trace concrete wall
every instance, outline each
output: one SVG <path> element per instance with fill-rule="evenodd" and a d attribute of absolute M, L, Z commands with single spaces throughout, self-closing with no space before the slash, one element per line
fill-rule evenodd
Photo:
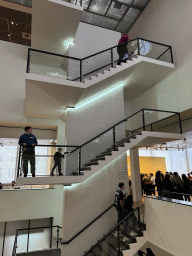
<path fill-rule="evenodd" d="M 183 205 L 174 203 L 147 198 L 145 198 L 145 215 L 147 234 L 147 240 L 155 245 L 176 256 L 186 255 L 187 256 L 191 256 L 192 246 L 192 241 L 191 232 L 192 222 L 191 218 L 192 210 L 192 206 Z"/>
<path fill-rule="evenodd" d="M 127 170 L 126 153 L 125 153 L 103 168 L 84 182 L 70 187 L 65 187 L 64 209 L 63 214 L 63 240 L 66 241 L 70 239 L 112 204 L 114 203 L 114 198 L 115 192 L 118 188 L 118 183 L 122 181 L 126 184 L 125 193 L 128 187 Z M 98 239 L 100 239 L 103 235 L 105 233 L 116 224 L 117 218 L 117 213 L 114 207 L 104 215 L 82 233 L 69 244 L 63 246 L 63 255 L 68 256 L 79 256 L 83 255 L 83 252 L 89 249 L 91 245 L 94 245 Z"/>
<path fill-rule="evenodd" d="M 124 97 L 122 88 L 116 88 L 106 93 L 74 109 L 67 109 L 66 139 L 66 143 L 69 145 L 81 145 L 86 142 L 103 132 L 120 121 L 124 119 Z M 82 149 L 82 165 L 92 159 L 103 151 L 112 146 L 113 142 L 113 136 L 112 129 L 99 138 L 86 145 Z M 77 167 L 78 161 L 78 153 L 76 150 L 75 154 L 77 155 L 72 154 L 67 161 L 67 174 L 71 174 L 71 171 L 75 171 Z M 124 137 L 125 137 L 125 129 L 124 123 L 118 127 L 116 133 L 117 141 Z"/>
<path fill-rule="evenodd" d="M 191 69 L 192 63 L 192 47 L 191 43 L 192 39 L 191 15 L 192 9 L 192 2 L 189 0 L 184 1 L 174 0 L 152 0 L 149 4 L 130 31 L 129 34 L 131 38 L 137 37 L 141 37 L 173 46 L 173 57 L 175 66 L 175 70 L 163 80 L 135 100 L 130 102 L 125 99 L 125 111 L 126 117 L 144 107 L 174 111 L 178 111 L 179 112 L 191 108 L 192 89 L 191 85 L 192 77 Z"/>

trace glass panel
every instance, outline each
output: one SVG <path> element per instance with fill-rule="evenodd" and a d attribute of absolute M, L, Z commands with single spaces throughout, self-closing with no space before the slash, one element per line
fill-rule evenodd
<path fill-rule="evenodd" d="M 139 41 L 140 55 L 155 59 L 163 60 L 166 61 L 171 62 L 171 55 L 170 51 L 169 51 L 167 46 L 161 45 L 155 43 L 151 43 L 151 42 L 139 39 Z M 166 54 L 165 55 L 165 56 L 162 55 Z"/>
<path fill-rule="evenodd" d="M 100 156 L 101 154 L 107 150 L 107 149 L 112 147 L 113 145 L 113 131 L 112 129 L 107 132 L 89 143 L 82 147 L 81 160 L 81 167 L 84 168 L 87 166 L 89 166 L 90 161 L 96 163 L 97 161 L 96 157 L 97 158 L 103 157 L 105 156 Z"/>
<path fill-rule="evenodd" d="M 126 135 L 127 137 L 133 135 L 131 134 L 136 134 L 140 132 L 142 129 L 143 131 L 143 129 L 142 112 L 140 112 L 138 113 L 132 117 L 127 120 L 125 124 Z"/>
<path fill-rule="evenodd" d="M 42 249 L 46 249 L 50 248 L 50 229 L 45 228 L 47 229 L 41 228 L 43 229 L 30 230 L 29 241 L 29 251 L 34 251 Z"/>
<path fill-rule="evenodd" d="M 70 147 L 66 148 L 65 152 L 69 154 L 66 155 L 65 174 L 65 175 L 69 176 L 70 175 L 79 175 L 79 149 Z"/>
<path fill-rule="evenodd" d="M 56 56 L 49 54 L 31 51 L 30 61 L 29 66 L 29 73 L 33 73 L 45 75 L 52 76 L 59 78 L 63 78 L 65 79 L 72 80 L 79 76 L 80 70 L 79 65 L 79 61 L 73 60 L 68 58 Z"/>
<path fill-rule="evenodd" d="M 171 113 L 163 112 L 151 111 L 145 110 L 145 117 L 146 131 L 151 131 L 166 132 L 171 132 L 180 133 L 180 129 L 178 115 L 173 114 Z"/>
<path fill-rule="evenodd" d="M 159 60 L 167 62 L 172 63 L 171 52 L 170 48 L 167 48 L 166 52 L 165 52 L 157 59 Z"/>
<path fill-rule="evenodd" d="M 19 234 L 17 238 L 17 248 L 16 252 L 18 253 L 22 252 L 26 252 L 27 250 L 28 233 L 28 232 L 29 231 L 25 230 L 23 231 L 19 231 Z"/>
<path fill-rule="evenodd" d="M 109 70 L 111 61 L 111 54 L 110 50 L 108 51 L 107 51 L 92 57 L 87 59 L 83 61 L 83 69 L 82 67 L 84 79 L 88 79 L 93 75 L 97 75 L 98 72 L 101 73 L 105 70 Z M 96 70 L 98 71 L 95 71 Z M 94 71 L 96 72 L 93 72 Z"/>

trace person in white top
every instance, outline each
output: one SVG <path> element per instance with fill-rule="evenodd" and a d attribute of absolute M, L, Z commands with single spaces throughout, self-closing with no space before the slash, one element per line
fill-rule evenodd
<path fill-rule="evenodd" d="M 153 175 L 153 173 L 150 174 L 151 187 L 152 191 L 151 189 L 152 195 L 155 195 L 155 179 Z"/>

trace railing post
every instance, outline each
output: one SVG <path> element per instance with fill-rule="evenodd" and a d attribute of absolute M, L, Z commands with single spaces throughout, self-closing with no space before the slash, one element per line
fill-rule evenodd
<path fill-rule="evenodd" d="M 26 73 L 30 73 L 30 56 L 31 56 L 30 52 L 30 48 L 28 49 L 28 53 L 27 64 Z"/>
<path fill-rule="evenodd" d="M 181 117 L 179 112 L 178 114 L 179 120 L 180 132 L 182 135 L 182 130 Z"/>
<path fill-rule="evenodd" d="M 53 227 L 52 229 L 53 223 L 53 217 L 51 217 L 51 226 L 50 239 L 50 248 L 52 248 L 52 239 Z"/>
<path fill-rule="evenodd" d="M 82 6 L 82 0 L 80 0 L 80 6 Z"/>
<path fill-rule="evenodd" d="M 27 245 L 27 253 L 29 249 L 29 239 L 30 225 L 30 219 L 29 221 L 28 228 L 28 232 Z"/>
<path fill-rule="evenodd" d="M 20 165 L 21 151 L 21 147 L 23 146 L 20 146 L 19 152 L 18 165 L 17 173 L 17 177 L 19 177 L 19 173 Z"/>
<path fill-rule="evenodd" d="M 151 125 L 151 131 L 153 131 L 152 124 Z"/>
<path fill-rule="evenodd" d="M 141 229 L 140 214 L 140 208 L 138 208 L 138 224 L 139 232 L 139 236 L 143 235 L 142 234 Z"/>
<path fill-rule="evenodd" d="M 113 48 L 111 48 L 111 66 L 113 69 L 113 62 L 114 64 L 113 59 Z"/>
<path fill-rule="evenodd" d="M 80 82 L 82 82 L 82 77 L 83 79 L 82 72 L 82 60 L 80 60 Z"/>
<path fill-rule="evenodd" d="M 173 59 L 172 46 L 170 46 L 170 51 L 171 57 L 171 61 L 173 64 Z"/>
<path fill-rule="evenodd" d="M 58 249 L 59 239 L 59 227 L 57 227 L 57 247 Z"/>
<path fill-rule="evenodd" d="M 142 115 L 143 127 L 143 131 L 145 131 L 145 115 L 144 117 L 145 113 L 145 111 L 146 110 L 142 109 Z"/>
<path fill-rule="evenodd" d="M 116 139 L 115 135 L 116 131 L 115 132 L 115 127 L 113 127 L 113 148 L 115 152 L 116 148 Z"/>
<path fill-rule="evenodd" d="M 138 51 L 138 55 L 140 55 L 140 50 L 139 39 L 137 37 L 137 45 Z"/>
<path fill-rule="evenodd" d="M 81 166 L 81 147 L 79 147 L 79 159 L 78 164 L 79 166 L 78 165 L 79 174 L 80 176 Z"/>
<path fill-rule="evenodd" d="M 120 256 L 120 229 L 119 231 L 120 227 L 119 225 L 118 228 L 118 256 Z"/>

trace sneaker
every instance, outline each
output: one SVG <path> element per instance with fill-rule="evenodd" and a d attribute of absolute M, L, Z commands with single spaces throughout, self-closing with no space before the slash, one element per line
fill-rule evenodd
<path fill-rule="evenodd" d="M 136 234 L 133 230 L 130 234 L 132 236 L 136 236 L 137 234 L 137 232 Z"/>
<path fill-rule="evenodd" d="M 51 172 L 50 176 L 54 176 L 53 172 L 52 174 Z"/>
<path fill-rule="evenodd" d="M 63 176 L 63 174 L 61 173 L 59 173 L 59 176 Z"/>
<path fill-rule="evenodd" d="M 35 177 L 35 174 L 32 174 L 32 177 Z"/>
<path fill-rule="evenodd" d="M 128 242 L 129 240 L 129 238 L 124 236 L 123 239 L 124 242 Z"/>
<path fill-rule="evenodd" d="M 27 174 L 24 174 L 24 177 L 27 177 Z"/>

